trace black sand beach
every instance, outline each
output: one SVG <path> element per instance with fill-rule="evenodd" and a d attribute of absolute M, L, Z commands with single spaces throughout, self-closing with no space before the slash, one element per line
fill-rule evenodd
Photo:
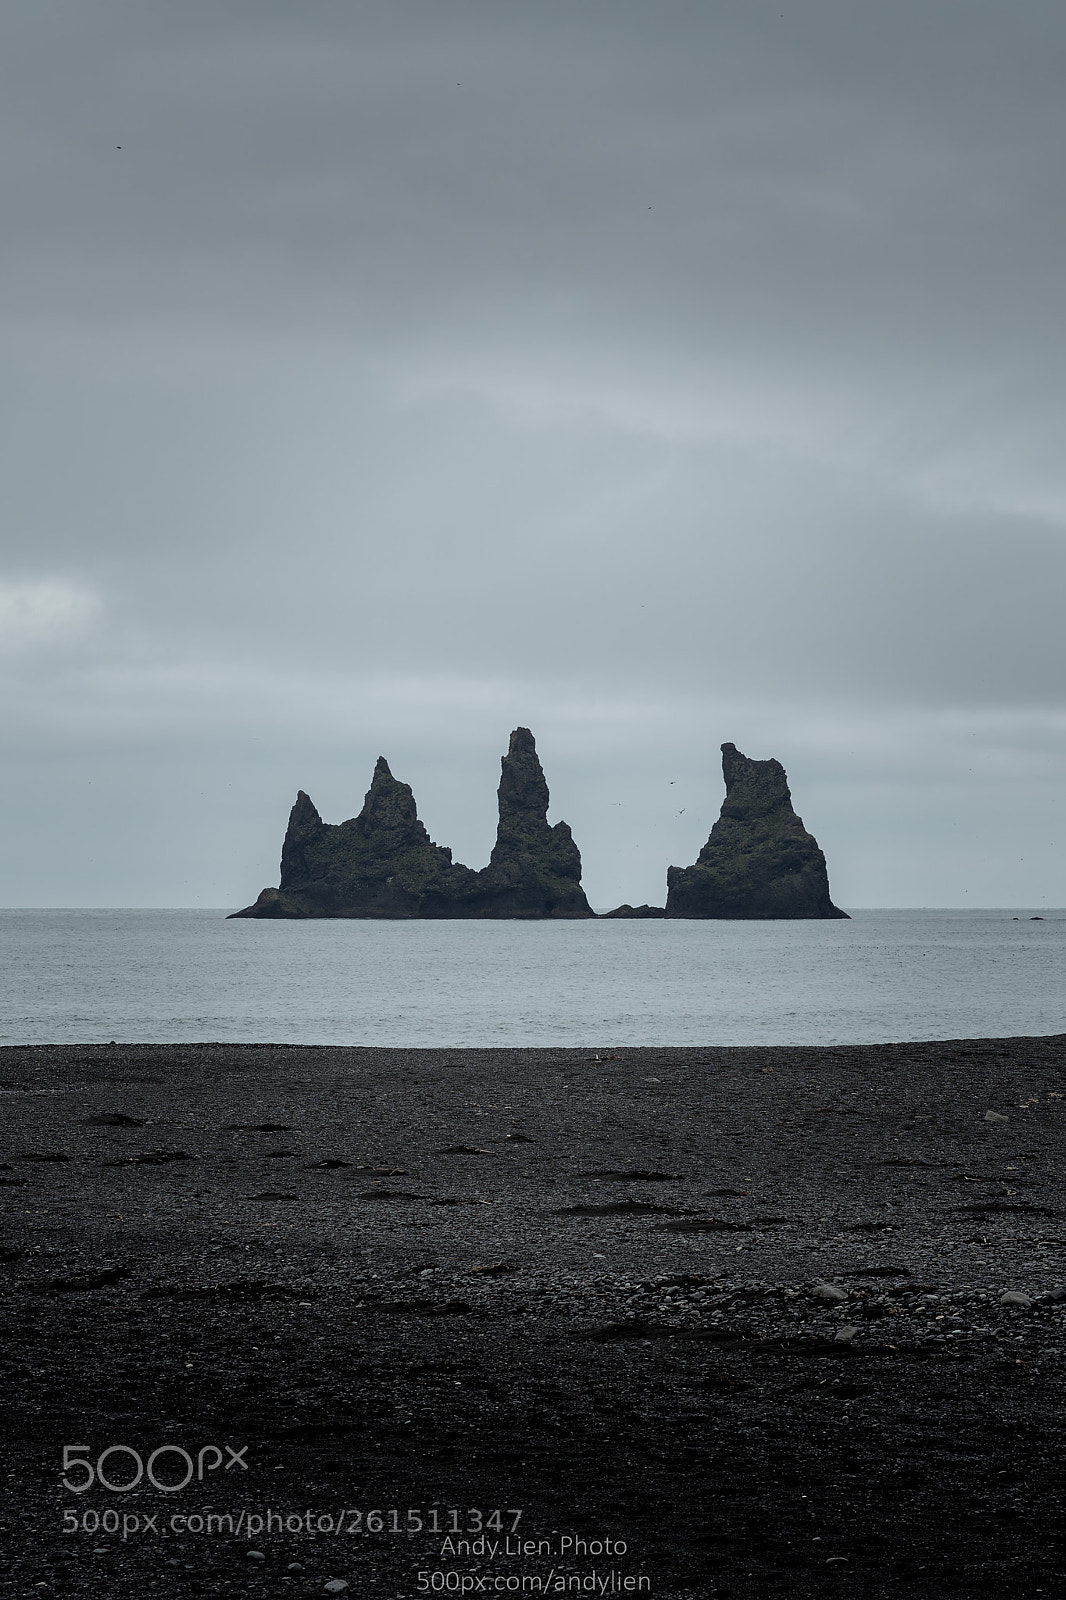
<path fill-rule="evenodd" d="M 655 1596 L 1051 1596 L 1065 1593 L 1063 1328 L 1066 1324 L 1065 1037 L 829 1048 L 445 1051 L 206 1045 L 16 1048 L 0 1050 L 0 1266 L 6 1499 L 0 1548 L 4 1594 L 387 1597 L 439 1593 L 649 1593 Z"/>

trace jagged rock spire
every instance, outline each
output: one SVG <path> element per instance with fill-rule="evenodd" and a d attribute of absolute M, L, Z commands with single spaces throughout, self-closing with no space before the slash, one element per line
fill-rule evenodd
<path fill-rule="evenodd" d="M 394 778 L 384 757 L 379 758 L 359 816 L 338 825 L 325 824 L 306 793 L 300 791 L 291 812 L 282 852 L 280 889 L 265 889 L 255 904 L 234 915 L 242 917 L 520 918 L 525 919 L 589 917 L 593 914 L 580 887 L 580 856 L 566 823 L 547 824 L 548 789 L 530 730 L 516 728 L 502 762 L 497 839 L 489 865 L 478 873 L 452 860 L 451 850 L 434 844 L 420 820 L 411 787 Z"/>
<path fill-rule="evenodd" d="M 499 816 L 497 836 L 488 867 L 479 874 L 479 887 L 485 906 L 476 915 L 518 918 L 586 918 L 594 915 L 580 886 L 581 856 L 567 823 L 547 824 L 549 792 L 531 730 L 520 726 L 512 732 L 507 753 L 502 759 L 498 794 Z"/>
<path fill-rule="evenodd" d="M 825 857 L 794 811 L 784 768 L 777 760 L 753 761 L 728 742 L 721 747 L 726 793 L 719 818 L 693 867 L 668 869 L 667 918 L 764 919 L 820 919 L 847 918 L 831 901 Z"/>

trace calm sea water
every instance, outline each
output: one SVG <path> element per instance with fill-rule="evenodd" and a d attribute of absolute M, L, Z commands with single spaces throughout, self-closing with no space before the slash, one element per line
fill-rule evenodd
<path fill-rule="evenodd" d="M 580 922 L 574 923 L 313 921 L 307 923 L 227 921 L 223 911 L 187 910 L 0 910 L 0 1043 L 246 1041 L 419 1046 L 818 1044 L 1045 1034 L 1066 1031 L 1066 912 L 1045 912 L 1043 922 L 1001 911 L 858 911 L 850 922 Z"/>

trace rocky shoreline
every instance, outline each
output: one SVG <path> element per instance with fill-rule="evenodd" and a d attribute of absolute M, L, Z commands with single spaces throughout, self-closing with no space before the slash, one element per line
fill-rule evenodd
<path fill-rule="evenodd" d="M 1066 1263 L 1066 1037 L 849 1048 L 408 1051 L 213 1045 L 11 1048 L 0 1051 L 0 1283 L 8 1504 L 0 1550 L 10 1594 L 367 1595 L 506 1591 L 535 1578 L 666 1597 L 1057 1594 L 1066 1579 L 1066 1517 L 1061 1460 Z M 64 1488 L 62 1447 L 93 1466 L 118 1483 L 153 1456 L 163 1486 Z M 171 1491 L 184 1449 L 201 1477 Z M 124 1538 L 102 1519 L 137 1518 Z"/>

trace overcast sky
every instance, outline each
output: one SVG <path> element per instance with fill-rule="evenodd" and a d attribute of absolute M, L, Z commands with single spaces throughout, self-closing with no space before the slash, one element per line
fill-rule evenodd
<path fill-rule="evenodd" d="M 10 905 L 244 905 L 276 877 L 287 811 L 302 786 L 331 822 L 358 811 L 378 753 L 412 786 L 430 834 L 476 868 L 492 848 L 500 757 L 515 724 L 534 729 L 558 817 L 574 828 L 593 905 L 664 900 L 666 864 L 692 862 L 720 808 L 720 743 L 785 762 L 797 809 L 826 852 L 834 900 L 843 905 L 1066 905 L 1066 315 L 1066 7 L 1051 0 L 206 0 L 7 0 L 0 32 L 2 441 L 0 902 Z"/>

